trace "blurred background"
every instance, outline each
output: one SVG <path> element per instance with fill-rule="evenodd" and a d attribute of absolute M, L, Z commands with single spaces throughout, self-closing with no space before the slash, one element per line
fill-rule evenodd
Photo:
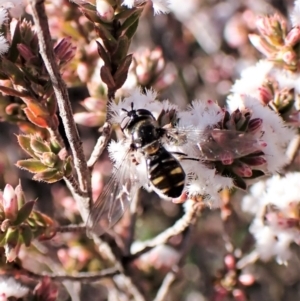
<path fill-rule="evenodd" d="M 261 54 L 249 43 L 248 34 L 255 32 L 255 19 L 257 15 L 277 12 L 286 17 L 293 7 L 293 0 L 256 1 L 238 0 L 215 1 L 211 0 L 174 0 L 169 14 L 154 15 L 151 5 L 146 6 L 130 50 L 135 58 L 131 72 L 123 88 L 118 91 L 117 98 L 123 97 L 128 90 L 139 84 L 149 88 L 153 84 L 158 91 L 160 100 L 167 99 L 184 109 L 192 100 L 198 99 L 216 101 L 223 105 L 234 81 L 239 78 L 242 70 L 253 65 L 261 58 Z M 293 259 L 288 266 L 278 265 L 274 260 L 267 263 L 258 262 L 248 265 L 243 272 L 253 276 L 248 286 L 242 285 L 248 299 L 234 299 L 230 293 L 217 300 L 216 290 L 228 271 L 228 266 L 224 265 L 224 260 L 228 254 L 238 258 L 251 252 L 254 242 L 248 231 L 251 218 L 241 211 L 240 203 L 243 196 L 243 192 L 237 191 L 230 198 L 230 204 L 216 210 L 205 209 L 196 226 L 187 234 L 174 237 L 165 245 L 145 254 L 133 263 L 140 268 L 141 275 L 135 275 L 142 287 L 152 299 L 169 269 L 180 260 L 183 249 L 185 256 L 181 263 L 182 268 L 166 300 L 173 301 L 232 300 L 295 301 L 300 299 L 300 273 L 299 248 L 295 246 Z M 68 85 L 74 113 L 87 113 L 87 97 L 97 99 L 98 112 L 90 115 L 78 115 L 77 121 L 86 156 L 89 156 L 100 134 L 104 118 L 105 90 L 99 76 L 99 60 L 92 30 L 86 35 L 90 25 L 69 1 L 46 1 L 52 36 L 56 40 L 69 35 L 77 49 L 75 58 L 66 69 L 63 75 Z M 14 165 L 17 160 L 26 158 L 26 154 L 18 146 L 15 134 L 20 132 L 18 127 L 12 123 L 6 122 L 5 110 L 5 98 L 3 97 L 0 107 L 0 161 L 0 189 L 3 189 L 6 183 L 16 186 L 20 177 L 27 200 L 38 199 L 38 209 L 53 217 L 61 224 L 79 223 L 80 219 L 75 203 L 62 181 L 54 184 L 32 182 L 30 173 L 18 169 Z M 42 253 L 36 245 L 29 251 L 24 249 L 20 256 L 27 266 L 41 271 L 50 263 L 44 262 L 46 254 L 52 254 L 68 272 L 81 271 L 93 271 L 105 267 L 105 263 L 101 261 L 91 243 L 83 234 L 61 234 L 43 245 L 48 251 Z M 151 238 L 176 222 L 183 213 L 182 206 L 159 200 L 157 195 L 141 190 L 135 236 L 136 242 Z M 96 165 L 93 175 L 94 198 L 98 196 L 111 174 L 111 164 L 105 151 Z M 105 300 L 105 287 L 96 283 L 81 286 L 81 300 Z M 156 60 L 158 66 L 157 78 L 147 77 L 147 64 Z M 127 216 L 115 228 L 116 234 L 122 237 L 128 223 Z M 61 286 L 59 300 L 71 300 Z M 118 135 L 118 131 L 112 135 L 115 140 Z M 236 274 L 231 281 L 238 281 Z M 61 127 L 60 132 L 64 135 L 64 131 Z"/>

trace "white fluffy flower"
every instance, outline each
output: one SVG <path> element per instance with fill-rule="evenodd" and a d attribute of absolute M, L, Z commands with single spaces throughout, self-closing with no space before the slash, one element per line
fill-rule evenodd
<path fill-rule="evenodd" d="M 8 8 L 12 8 L 18 5 L 21 5 L 22 4 L 22 0 L 9 0 L 11 1 L 4 0 L 0 0 L 0 7 Z"/>
<path fill-rule="evenodd" d="M 25 1 L 21 0 L 9 0 L 11 1 L 0 0 L 0 7 L 7 9 L 9 9 L 10 14 L 11 16 L 16 18 L 20 17 L 24 10 L 24 6 L 23 2 Z"/>
<path fill-rule="evenodd" d="M 0 25 L 1 27 L 3 23 L 7 20 L 8 14 L 7 10 L 1 7 L 0 8 Z"/>
<path fill-rule="evenodd" d="M 156 119 L 164 108 L 165 110 L 170 109 L 178 108 L 174 105 L 169 103 L 168 101 L 160 102 L 156 99 L 158 94 L 153 90 L 146 90 L 145 94 L 142 93 L 140 88 L 135 88 L 128 97 L 125 98 L 117 104 L 113 101 L 109 109 L 112 115 L 111 122 L 120 124 L 123 119 L 127 114 L 125 110 L 129 111 L 133 108 L 134 110 L 143 109 L 149 110 Z"/>
<path fill-rule="evenodd" d="M 9 9 L 13 16 L 15 16 L 17 12 L 18 12 L 23 9 L 22 2 L 24 1 L 20 0 L 14 0 L 8 1 L 0 0 L 0 27 L 1 27 L 8 17 L 8 11 Z M 8 42 L 4 36 L 0 34 L 0 56 L 7 52 L 9 48 L 9 46 Z"/>
<path fill-rule="evenodd" d="M 152 0 L 153 10 L 154 8 L 154 14 L 167 13 L 169 12 L 170 0 Z M 142 3 L 146 2 L 146 0 L 124 0 L 123 3 L 123 5 L 127 6 L 128 8 L 132 8 L 133 6 L 138 5 Z"/>
<path fill-rule="evenodd" d="M 201 152 L 199 148 L 196 144 L 197 142 L 201 142 L 201 132 L 207 129 L 215 127 L 217 123 L 221 121 L 224 116 L 224 112 L 218 104 L 210 100 L 206 101 L 193 101 L 186 111 L 180 112 L 178 113 L 179 121 L 177 126 L 178 130 L 187 130 L 192 132 L 187 137 L 192 139 L 187 143 L 178 147 L 177 151 L 185 153 L 193 158 L 201 158 Z M 188 177 L 186 189 L 190 196 L 196 196 L 200 195 L 204 196 L 204 200 L 209 202 L 211 206 L 215 207 L 219 205 L 220 198 L 219 191 L 224 188 L 229 188 L 233 186 L 233 182 L 231 178 L 227 177 L 223 177 L 217 174 L 215 169 L 204 166 L 201 161 L 188 160 L 180 161 Z M 193 135 L 195 135 L 195 139 L 193 139 Z"/>
<path fill-rule="evenodd" d="M 288 161 L 288 158 L 285 153 L 287 146 L 294 136 L 295 132 L 286 126 L 280 116 L 269 108 L 264 106 L 256 99 L 250 96 L 244 96 L 235 94 L 228 97 L 227 103 L 230 111 L 232 112 L 237 109 L 244 110 L 248 110 L 252 113 L 252 118 L 259 118 L 263 121 L 261 129 L 258 135 L 262 136 L 257 138 L 261 140 L 264 145 L 263 151 L 265 154 L 265 158 L 267 161 L 267 172 L 273 173 L 280 170 Z"/>
<path fill-rule="evenodd" d="M 11 297 L 13 297 L 17 299 L 22 298 L 28 294 L 29 293 L 29 289 L 27 287 L 23 286 L 13 278 L 11 277 L 8 278 L 8 277 L 1 276 L 0 279 L 0 299 L 2 296 L 4 301 L 5 300 Z"/>
<path fill-rule="evenodd" d="M 295 73 L 288 72 L 288 71 L 280 68 L 276 68 L 272 62 L 265 60 L 260 60 L 256 65 L 246 68 L 241 74 L 241 79 L 236 80 L 234 84 L 231 89 L 232 94 L 236 94 L 249 95 L 256 98 L 264 103 L 264 98 L 265 96 L 261 89 L 269 82 L 275 86 L 278 91 L 289 90 L 294 89 L 296 96 L 300 93 L 300 79 L 299 74 Z M 296 106 L 299 106 L 298 102 L 295 102 L 296 109 L 300 109 Z M 272 99 L 267 99 L 265 100 L 269 101 Z M 273 94 L 269 96 L 274 97 Z"/>
<path fill-rule="evenodd" d="M 256 250 L 262 260 L 270 260 L 274 255 L 279 263 L 284 263 L 290 258 L 291 254 L 289 247 L 292 242 L 300 244 L 300 232 L 298 228 L 299 221 L 300 191 L 300 173 L 289 173 L 282 177 L 276 175 L 266 181 L 255 184 L 250 191 L 250 195 L 244 197 L 242 209 L 256 215 L 250 227 L 250 231 L 256 239 Z"/>
<path fill-rule="evenodd" d="M 0 56 L 7 52 L 9 48 L 9 45 L 7 41 L 4 37 L 0 35 Z"/>
<path fill-rule="evenodd" d="M 300 26 L 300 0 L 296 0 L 294 4 L 294 9 L 291 14 L 290 18 L 291 18 L 292 25 L 295 27 L 296 26 Z"/>
<path fill-rule="evenodd" d="M 236 81 L 232 87 L 231 90 L 232 93 L 245 94 L 250 95 L 254 97 L 258 97 L 258 92 L 259 94 L 258 88 L 261 87 L 264 82 L 269 74 L 273 67 L 274 66 L 272 62 L 265 60 L 261 60 L 254 66 L 249 67 L 242 71 L 241 75 L 241 79 L 237 80 Z"/>
<path fill-rule="evenodd" d="M 179 128 L 183 128 L 194 127 L 199 130 L 203 130 L 209 127 L 209 128 L 213 126 L 220 121 L 224 117 L 224 113 L 218 104 L 210 100 L 206 101 L 193 101 L 186 111 L 178 113 L 180 119 L 178 125 Z"/>

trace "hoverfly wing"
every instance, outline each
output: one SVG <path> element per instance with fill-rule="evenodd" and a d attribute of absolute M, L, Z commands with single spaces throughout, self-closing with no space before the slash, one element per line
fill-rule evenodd
<path fill-rule="evenodd" d="M 95 233 L 100 236 L 106 231 L 115 225 L 121 218 L 128 207 L 138 187 L 131 168 L 130 150 L 128 150 L 118 167 L 116 167 L 112 175 L 104 189 L 92 206 L 90 214 L 87 221 L 87 233 L 90 237 L 90 232 Z"/>
<path fill-rule="evenodd" d="M 167 134 L 169 139 L 166 139 L 172 144 L 182 146 L 186 145 L 192 148 L 193 153 L 197 154 L 196 156 L 200 159 L 211 161 L 224 161 L 224 156 L 235 159 L 260 151 L 262 147 L 259 140 L 249 133 L 234 130 L 212 129 L 199 130 L 190 128 L 176 128 L 174 129 L 168 129 Z"/>

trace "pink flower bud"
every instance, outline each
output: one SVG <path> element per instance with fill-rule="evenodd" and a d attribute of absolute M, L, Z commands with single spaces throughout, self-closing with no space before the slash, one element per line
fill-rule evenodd
<path fill-rule="evenodd" d="M 97 0 L 96 3 L 96 8 L 99 15 L 103 21 L 112 21 L 112 20 L 114 16 L 114 10 L 113 8 L 107 1 L 103 0 Z"/>
<path fill-rule="evenodd" d="M 161 91 L 162 90 L 171 85 L 174 81 L 176 77 L 176 75 L 174 74 L 166 73 L 158 79 L 154 85 L 155 90 Z"/>
<path fill-rule="evenodd" d="M 50 301 L 54 301 L 57 300 L 58 292 L 58 290 L 56 286 L 51 282 L 50 278 L 46 277 L 44 277 L 40 283 L 36 286 L 33 293 L 34 293 L 35 299 L 40 300 Z"/>
<path fill-rule="evenodd" d="M 245 295 L 244 291 L 243 291 L 240 289 L 234 289 L 232 293 L 233 296 L 236 301 L 247 301 L 246 295 Z"/>
<path fill-rule="evenodd" d="M 300 40 L 300 29 L 297 25 L 297 27 L 292 28 L 285 39 L 285 45 L 288 46 L 293 46 L 299 42 Z"/>
<path fill-rule="evenodd" d="M 235 269 L 236 265 L 235 259 L 233 255 L 229 254 L 225 256 L 224 261 L 225 265 L 228 270 L 232 270 Z"/>
<path fill-rule="evenodd" d="M 261 118 L 255 118 L 249 121 L 248 130 L 249 132 L 254 133 L 261 128 L 261 126 L 263 122 Z"/>
<path fill-rule="evenodd" d="M 18 212 L 18 204 L 17 197 L 13 188 L 11 185 L 7 184 L 3 192 L 2 201 L 3 208 L 5 215 L 6 218 L 12 220 L 12 221 L 16 219 Z"/>
<path fill-rule="evenodd" d="M 261 102 L 265 105 L 266 105 L 272 100 L 273 100 L 274 97 L 269 88 L 265 87 L 260 87 L 258 88 L 259 94 L 259 98 Z"/>
<path fill-rule="evenodd" d="M 84 83 L 86 83 L 89 79 L 90 74 L 89 73 L 89 69 L 88 65 L 84 62 L 79 62 L 77 66 L 77 74 L 80 80 Z"/>
<path fill-rule="evenodd" d="M 17 49 L 18 49 L 21 56 L 27 61 L 28 61 L 34 58 L 35 56 L 32 52 L 30 48 L 27 45 L 23 44 L 19 43 L 21 44 L 17 44 Z"/>
<path fill-rule="evenodd" d="M 104 113 L 92 112 L 82 112 L 74 114 L 74 118 L 75 122 L 82 125 L 91 127 L 100 126 L 102 120 L 104 116 Z"/>
<path fill-rule="evenodd" d="M 255 23 L 258 30 L 261 34 L 266 35 L 270 35 L 270 31 L 269 31 L 270 29 L 268 25 L 269 24 L 268 19 L 267 17 L 259 16 L 258 16 Z"/>
<path fill-rule="evenodd" d="M 283 53 L 282 58 L 284 62 L 290 65 L 296 65 L 297 63 L 297 54 L 292 50 L 288 50 Z"/>
<path fill-rule="evenodd" d="M 245 286 L 249 286 L 254 284 L 255 280 L 254 276 L 250 274 L 243 274 L 239 276 L 239 282 L 240 282 Z"/>
<path fill-rule="evenodd" d="M 146 66 L 139 64 L 136 68 L 136 74 L 138 78 L 139 83 L 142 85 L 143 85 L 147 84 L 150 78 L 150 73 L 148 71 Z"/>
<path fill-rule="evenodd" d="M 239 164 L 233 166 L 232 169 L 236 175 L 237 174 L 238 176 L 245 177 L 251 177 L 252 175 L 252 171 L 250 167 L 248 165 L 241 162 L 239 162 Z"/>
<path fill-rule="evenodd" d="M 54 51 L 56 59 L 60 63 L 58 64 L 63 65 L 70 61 L 75 55 L 76 49 L 76 47 L 72 45 L 70 36 L 66 38 L 64 38 L 58 42 L 56 46 L 54 47 Z"/>
<path fill-rule="evenodd" d="M 280 39 L 286 32 L 286 22 L 279 14 L 275 14 L 271 16 L 258 17 L 256 21 L 256 24 L 257 28 L 262 35 L 270 37 L 276 37 Z"/>
<path fill-rule="evenodd" d="M 251 43 L 252 43 L 254 47 L 268 58 L 269 57 L 273 54 L 274 50 L 275 49 L 262 38 L 258 35 L 254 34 L 249 34 L 249 38 Z"/>
<path fill-rule="evenodd" d="M 84 101 L 80 103 L 88 110 L 91 111 L 102 111 L 102 112 L 106 110 L 106 102 L 105 100 L 100 98 L 89 97 L 85 99 L 84 100 Z"/>

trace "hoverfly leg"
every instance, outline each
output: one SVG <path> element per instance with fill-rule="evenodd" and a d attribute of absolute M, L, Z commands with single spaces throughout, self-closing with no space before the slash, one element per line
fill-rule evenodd
<path fill-rule="evenodd" d="M 187 157 L 188 155 L 184 153 L 180 152 L 171 152 L 169 153 L 174 154 L 178 156 L 178 160 L 180 161 L 182 160 L 186 160 L 201 161 L 197 158 L 189 157 Z"/>

